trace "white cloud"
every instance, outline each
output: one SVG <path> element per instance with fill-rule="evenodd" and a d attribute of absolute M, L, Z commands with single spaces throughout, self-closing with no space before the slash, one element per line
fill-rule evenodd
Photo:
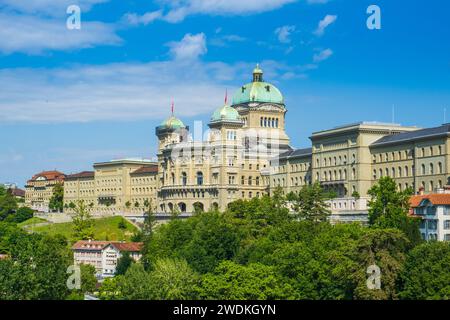
<path fill-rule="evenodd" d="M 243 42 L 247 40 L 246 38 L 238 35 L 232 34 L 228 34 L 230 35 L 215 36 L 217 37 L 212 38 L 209 42 L 211 45 L 221 47 L 226 47 L 229 43 L 238 42 Z"/>
<path fill-rule="evenodd" d="M 30 54 L 39 54 L 47 50 L 73 50 L 92 47 L 96 45 L 116 45 L 121 43 L 121 39 L 116 35 L 112 26 L 104 23 L 96 22 L 83 22 L 81 30 L 68 30 L 64 21 L 57 19 L 43 19 L 32 16 L 0 13 L 0 52 L 7 54 L 15 52 L 22 52 Z"/>
<path fill-rule="evenodd" d="M 313 59 L 314 62 L 320 62 L 326 60 L 333 55 L 333 51 L 332 50 L 328 48 L 323 50 L 318 53 L 314 54 Z"/>
<path fill-rule="evenodd" d="M 21 13 L 37 15 L 36 14 L 51 16 L 65 16 L 67 7 L 74 4 L 80 6 L 82 13 L 90 10 L 94 5 L 107 2 L 110 0 L 76 0 L 78 1 L 70 0 L 4 0 L 0 0 L 0 6 L 9 11 L 21 12 Z"/>
<path fill-rule="evenodd" d="M 183 21 L 188 16 L 197 14 L 226 16 L 231 15 L 243 15 L 260 13 L 275 10 L 291 3 L 297 2 L 298 0 L 225 0 L 159 0 L 162 10 L 167 13 L 157 18 L 159 18 L 170 23 L 177 23 Z M 313 0 L 309 0 L 308 3 L 315 1 Z"/>
<path fill-rule="evenodd" d="M 128 13 L 124 16 L 124 20 L 129 24 L 133 25 L 144 24 L 142 25 L 147 25 L 162 17 L 162 10 L 160 10 L 156 11 L 148 12 L 142 15 L 139 15 L 135 13 Z"/>
<path fill-rule="evenodd" d="M 206 38 L 204 33 L 197 34 L 186 34 L 181 41 L 177 42 L 171 42 L 167 44 L 170 48 L 170 52 L 174 59 L 179 60 L 194 60 L 205 54 L 207 51 L 206 42 Z"/>
<path fill-rule="evenodd" d="M 256 62 L 239 62 L 231 65 L 221 62 L 204 62 L 193 60 L 188 63 L 178 60 L 142 63 L 122 63 L 99 65 L 77 65 L 61 68 L 26 68 L 0 69 L 0 123 L 19 122 L 46 123 L 85 122 L 96 121 L 130 121 L 146 119 L 163 119 L 169 114 L 171 98 L 175 100 L 175 112 L 181 117 L 209 114 L 222 102 L 225 88 L 237 88 L 251 78 L 251 74 Z M 260 61 L 265 74 L 265 79 L 276 84 L 280 80 L 293 78 L 303 73 L 302 67 L 289 66 L 273 61 Z"/>
<path fill-rule="evenodd" d="M 275 34 L 277 35 L 278 39 L 281 43 L 290 43 L 291 41 L 290 37 L 291 33 L 295 31 L 296 27 L 292 25 L 291 26 L 287 25 L 280 27 L 275 30 Z"/>
<path fill-rule="evenodd" d="M 313 33 L 317 36 L 322 36 L 324 33 L 326 28 L 337 20 L 337 15 L 326 15 L 319 23 L 317 28 Z"/>

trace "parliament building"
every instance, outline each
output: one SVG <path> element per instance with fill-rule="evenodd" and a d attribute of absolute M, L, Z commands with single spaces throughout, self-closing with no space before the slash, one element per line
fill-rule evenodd
<path fill-rule="evenodd" d="M 194 140 L 189 128 L 173 114 L 155 129 L 158 140 L 157 162 L 135 159 L 124 159 L 94 164 L 94 171 L 64 176 L 65 210 L 70 211 L 76 201 L 85 200 L 96 214 L 138 215 L 143 213 L 149 202 L 153 204 L 157 212 L 170 213 L 175 211 L 190 213 L 197 210 L 226 209 L 228 204 L 238 199 L 249 199 L 271 193 L 279 185 L 286 193 L 299 190 L 302 186 L 318 182 L 328 191 L 333 191 L 337 197 L 329 202 L 334 218 L 338 220 L 362 220 L 367 212 L 367 191 L 381 176 L 391 176 L 396 182 L 400 190 L 411 187 L 418 193 L 428 193 L 445 188 L 449 184 L 450 170 L 450 124 L 424 129 L 387 123 L 369 122 L 354 123 L 316 132 L 310 136 L 311 148 L 297 149 L 292 147 L 285 129 L 285 118 L 287 110 L 282 93 L 273 85 L 264 81 L 262 70 L 257 66 L 253 71 L 252 81 L 238 88 L 232 98 L 231 104 L 226 103 L 212 113 L 204 139 Z M 38 174 L 33 178 L 41 183 L 45 178 Z"/>

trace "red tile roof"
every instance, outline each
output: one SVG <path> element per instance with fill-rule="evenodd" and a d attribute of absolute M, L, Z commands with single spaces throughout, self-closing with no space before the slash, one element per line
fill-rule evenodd
<path fill-rule="evenodd" d="M 15 189 L 9 189 L 12 195 L 16 197 L 25 197 L 25 191 L 21 189 L 17 188 L 13 188 Z"/>
<path fill-rule="evenodd" d="M 85 240 L 81 240 L 77 242 L 72 246 L 72 249 L 76 249 L 91 250 L 95 251 L 97 250 L 101 250 L 107 246 L 112 242 L 108 241 L 93 241 Z"/>
<path fill-rule="evenodd" d="M 127 242 L 105 241 L 97 241 L 81 240 L 77 242 L 72 246 L 72 250 L 88 250 L 97 251 L 102 250 L 109 245 L 112 245 L 118 249 L 119 251 L 138 252 L 142 249 L 144 243 L 140 242 Z"/>
<path fill-rule="evenodd" d="M 67 174 L 66 179 L 72 179 L 83 178 L 87 178 L 94 177 L 94 171 L 84 171 L 79 173 L 68 175 Z"/>
<path fill-rule="evenodd" d="M 427 199 L 434 205 L 450 205 L 450 194 L 448 193 L 443 193 L 441 194 L 436 194 L 416 195 L 411 197 L 410 200 L 410 204 L 412 208 L 417 207 L 418 207 L 422 200 Z"/>
<path fill-rule="evenodd" d="M 147 165 L 149 166 L 144 166 L 132 172 L 131 174 L 139 174 L 154 173 L 158 173 L 158 166 L 156 165 Z"/>
<path fill-rule="evenodd" d="M 119 251 L 136 252 L 142 251 L 141 250 L 144 244 L 141 242 L 130 242 L 126 243 L 122 242 L 115 242 L 111 244 L 116 247 Z"/>
<path fill-rule="evenodd" d="M 59 180 L 63 181 L 66 175 L 58 171 L 54 170 L 55 171 L 44 171 L 33 176 L 31 180 L 28 181 L 34 181 L 38 178 L 40 177 L 44 177 L 48 180 Z"/>

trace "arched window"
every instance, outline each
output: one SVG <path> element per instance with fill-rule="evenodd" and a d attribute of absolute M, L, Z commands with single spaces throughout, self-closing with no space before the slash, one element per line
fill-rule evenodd
<path fill-rule="evenodd" d="M 175 185 L 175 174 L 173 173 L 171 173 L 171 177 L 172 185 Z"/>
<path fill-rule="evenodd" d="M 267 127 L 267 119 L 268 118 L 264 117 L 264 127 Z"/>
<path fill-rule="evenodd" d="M 409 173 L 408 166 L 405 166 L 404 169 L 405 178 L 406 177 L 410 174 Z"/>
<path fill-rule="evenodd" d="M 256 177 L 256 185 L 259 186 L 260 184 L 260 178 L 258 177 Z"/>
<path fill-rule="evenodd" d="M 277 129 L 279 125 L 279 122 L 278 117 L 275 121 L 275 125 Z"/>
<path fill-rule="evenodd" d="M 181 177 L 183 187 L 184 186 L 188 185 L 187 184 L 187 176 L 186 172 L 182 172 Z"/>
<path fill-rule="evenodd" d="M 241 176 L 241 185 L 244 185 L 245 183 L 245 176 Z"/>
<path fill-rule="evenodd" d="M 391 170 L 392 174 L 392 178 L 395 178 L 395 168 L 392 168 Z"/>
<path fill-rule="evenodd" d="M 248 185 L 252 185 L 252 178 L 250 175 L 248 178 Z"/>
<path fill-rule="evenodd" d="M 273 117 L 271 120 L 271 127 L 274 128 L 275 126 L 275 121 Z"/>
<path fill-rule="evenodd" d="M 438 172 L 440 175 L 443 171 L 442 170 L 442 164 L 440 161 L 438 164 Z"/>
<path fill-rule="evenodd" d="M 425 168 L 425 164 L 422 164 L 421 167 L 421 174 L 424 175 L 425 175 L 426 169 Z"/>
<path fill-rule="evenodd" d="M 398 177 L 402 177 L 402 168 L 400 167 L 398 167 Z"/>
<path fill-rule="evenodd" d="M 263 127 L 263 117 L 261 117 L 260 120 L 260 126 Z"/>
<path fill-rule="evenodd" d="M 430 163 L 429 167 L 430 169 L 430 173 L 431 175 L 434 174 L 434 167 L 433 163 Z"/>
<path fill-rule="evenodd" d="M 429 184 L 429 190 L 431 193 L 434 189 L 434 186 L 433 181 L 430 181 Z"/>
<path fill-rule="evenodd" d="M 382 169 L 379 169 L 379 177 L 380 179 L 383 175 L 383 173 Z"/>
<path fill-rule="evenodd" d="M 203 173 L 199 171 L 198 173 L 197 171 L 197 185 L 203 185 Z"/>
<path fill-rule="evenodd" d="M 433 156 L 433 148 L 434 147 L 430 146 L 430 156 Z"/>

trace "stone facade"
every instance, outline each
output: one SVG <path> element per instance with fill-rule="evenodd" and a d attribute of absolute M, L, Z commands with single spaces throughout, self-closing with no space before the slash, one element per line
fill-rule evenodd
<path fill-rule="evenodd" d="M 147 160 L 131 159 L 126 159 L 122 160 L 116 160 L 94 164 L 95 171 L 89 172 L 83 172 L 76 174 L 67 176 L 64 188 L 64 207 L 66 213 L 73 213 L 73 207 L 79 200 L 83 200 L 85 203 L 95 215 L 142 215 L 148 205 L 152 204 L 156 207 L 157 173 L 157 168 L 156 163 Z"/>
<path fill-rule="evenodd" d="M 44 171 L 35 175 L 29 180 L 25 186 L 25 205 L 35 210 L 42 212 L 49 212 L 49 203 L 51 198 L 53 194 L 53 188 L 58 184 L 64 184 L 65 174 L 58 171 Z"/>
<path fill-rule="evenodd" d="M 226 209 L 229 203 L 239 199 L 249 199 L 271 193 L 279 186 L 286 193 L 299 191 L 303 186 L 318 182 L 327 190 L 335 192 L 336 198 L 330 201 L 330 206 L 337 220 L 361 220 L 367 210 L 367 191 L 382 175 L 394 178 L 401 190 L 411 186 L 417 194 L 420 190 L 427 193 L 449 184 L 450 170 L 450 124 L 424 129 L 388 123 L 364 122 L 355 123 L 313 133 L 310 137 L 311 148 L 295 149 L 290 146 L 290 140 L 285 131 L 285 117 L 287 110 L 282 94 L 274 85 L 263 81 L 263 71 L 258 66 L 254 69 L 252 81 L 236 90 L 231 103 L 214 110 L 203 140 L 194 139 L 189 128 L 173 114 L 155 129 L 158 140 L 157 162 L 128 159 L 94 164 L 94 171 L 67 176 L 65 186 L 65 207 L 70 213 L 70 204 L 82 199 L 92 208 L 94 213 L 102 215 L 142 215 L 149 202 L 161 213 L 170 213 L 175 211 L 191 213 L 197 210 Z M 28 181 L 26 203 L 37 205 L 51 196 L 51 182 L 42 173 Z"/>

